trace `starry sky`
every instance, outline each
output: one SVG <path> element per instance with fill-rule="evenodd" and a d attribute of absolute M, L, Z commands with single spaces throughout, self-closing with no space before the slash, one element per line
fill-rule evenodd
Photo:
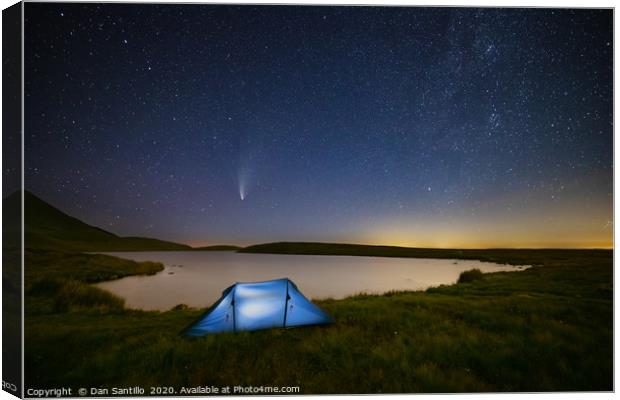
<path fill-rule="evenodd" d="M 120 235 L 146 236 L 196 245 L 261 243 L 275 241 L 321 241 L 439 247 L 612 247 L 613 223 L 612 10 L 192 5 L 26 3 L 25 74 L 26 188 L 67 213 Z"/>

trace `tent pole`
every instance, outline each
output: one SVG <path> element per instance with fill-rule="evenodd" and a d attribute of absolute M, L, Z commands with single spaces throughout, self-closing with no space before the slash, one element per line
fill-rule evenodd
<path fill-rule="evenodd" d="M 233 295 L 232 303 L 233 311 L 232 309 L 233 327 L 233 332 L 236 333 L 236 314 L 235 310 L 236 304 L 235 298 L 236 290 L 236 285 L 234 289 L 233 288 L 233 292 L 232 297 Z"/>
<path fill-rule="evenodd" d="M 285 303 L 285 307 L 283 323 L 283 327 L 286 327 L 287 312 L 288 308 L 289 292 L 289 282 L 287 279 L 286 294 Z"/>

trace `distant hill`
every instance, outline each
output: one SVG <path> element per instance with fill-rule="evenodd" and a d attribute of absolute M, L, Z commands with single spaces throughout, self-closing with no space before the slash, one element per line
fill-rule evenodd
<path fill-rule="evenodd" d="M 254 253 L 291 254 L 320 255 L 338 255 L 361 256 L 400 257 L 425 257 L 444 256 L 448 255 L 452 257 L 463 254 L 463 250 L 430 249 L 392 246 L 372 245 L 337 243 L 307 242 L 276 242 L 271 243 L 252 245 L 239 250 L 239 252 Z"/>
<path fill-rule="evenodd" d="M 456 249 L 422 248 L 375 245 L 308 242 L 277 242 L 249 246 L 239 250 L 240 253 L 298 254 L 303 255 L 327 255 L 417 258 L 453 259 L 479 260 L 483 261 L 521 265 L 525 264 L 532 265 L 543 264 L 546 259 L 553 258 L 561 259 L 570 256 L 564 264 L 575 263 L 585 260 L 605 259 L 611 254 L 613 250 L 595 249 L 470 249 Z"/>
<path fill-rule="evenodd" d="M 25 247 L 71 251 L 146 251 L 169 250 L 192 250 L 190 246 L 156 239 L 137 237 L 121 237 L 97 227 L 89 225 L 61 211 L 26 190 L 24 196 L 25 218 Z M 15 237 L 15 233 L 19 231 L 20 205 L 20 192 L 16 192 L 3 200 L 3 218 L 10 217 L 4 224 L 9 237 Z"/>
<path fill-rule="evenodd" d="M 196 247 L 192 248 L 195 250 L 202 251 L 237 251 L 241 249 L 242 249 L 242 247 L 231 245 L 214 245 L 210 246 Z"/>

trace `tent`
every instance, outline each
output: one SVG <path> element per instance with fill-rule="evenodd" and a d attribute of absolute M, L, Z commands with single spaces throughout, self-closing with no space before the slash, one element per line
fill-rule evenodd
<path fill-rule="evenodd" d="M 192 336 L 200 336 L 213 333 L 229 332 L 264 329 L 278 327 L 293 327 L 305 325 L 324 324 L 333 323 L 332 318 L 306 298 L 292 281 L 285 278 L 271 281 L 248 283 L 237 283 L 224 290 L 221 298 L 204 314 L 184 331 L 185 335 Z"/>

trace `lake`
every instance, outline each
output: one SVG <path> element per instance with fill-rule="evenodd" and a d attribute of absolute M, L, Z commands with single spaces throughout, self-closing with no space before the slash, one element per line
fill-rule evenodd
<path fill-rule="evenodd" d="M 509 271 L 520 270 L 526 267 L 464 260 L 339 256 L 255 254 L 213 251 L 191 251 L 187 252 L 168 251 L 164 252 L 116 252 L 107 254 L 138 261 L 159 261 L 165 265 L 165 270 L 153 276 L 135 276 L 95 284 L 125 299 L 128 307 L 147 310 L 167 310 L 179 304 L 185 304 L 192 307 L 208 307 L 219 299 L 223 290 L 236 282 L 253 282 L 287 277 L 297 284 L 298 288 L 310 299 L 331 298 L 338 299 L 363 292 L 380 294 L 392 290 L 419 290 L 443 284 L 454 284 L 462 271 L 478 268 L 484 272 Z"/>

